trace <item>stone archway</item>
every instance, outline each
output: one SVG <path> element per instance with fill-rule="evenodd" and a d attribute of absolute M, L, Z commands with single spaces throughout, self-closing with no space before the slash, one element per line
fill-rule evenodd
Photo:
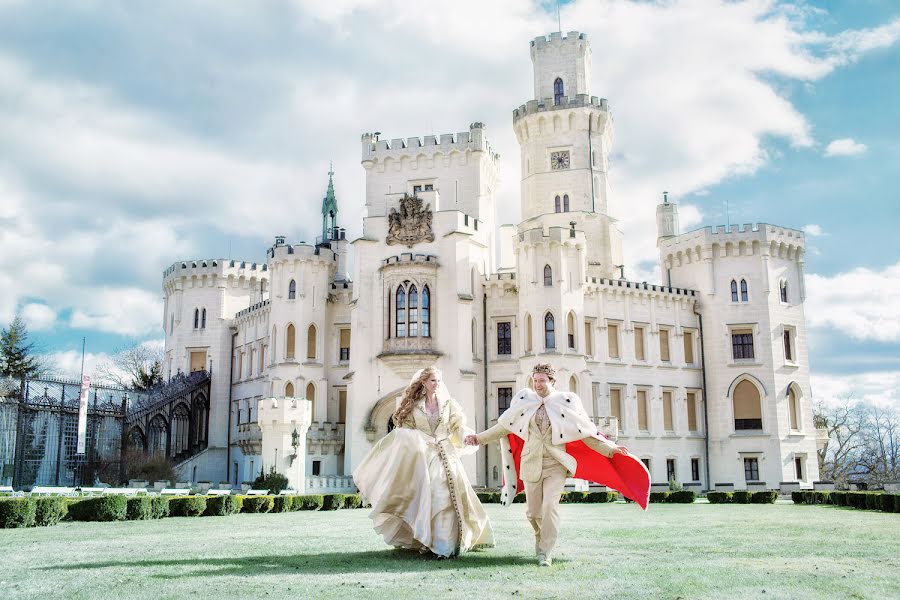
<path fill-rule="evenodd" d="M 372 408 L 369 414 L 365 428 L 368 440 L 372 442 L 376 441 L 384 436 L 388 434 L 388 422 L 391 416 L 396 409 L 398 400 L 407 386 L 402 386 L 381 397 Z"/>

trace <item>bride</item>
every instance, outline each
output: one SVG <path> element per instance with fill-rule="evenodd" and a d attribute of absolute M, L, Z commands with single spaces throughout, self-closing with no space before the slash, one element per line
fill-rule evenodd
<path fill-rule="evenodd" d="M 417 372 L 405 390 L 401 402 L 392 417 L 395 428 L 377 443 L 352 474 L 363 498 L 371 504 L 375 531 L 383 536 L 387 543 L 399 548 L 416 549 L 423 553 L 430 552 L 442 557 L 451 557 L 476 548 L 493 546 L 493 531 L 483 507 L 471 487 L 459 458 L 460 454 L 472 452 L 462 443 L 469 431 L 465 426 L 465 417 L 458 403 L 450 397 L 439 370 L 432 366 Z"/>

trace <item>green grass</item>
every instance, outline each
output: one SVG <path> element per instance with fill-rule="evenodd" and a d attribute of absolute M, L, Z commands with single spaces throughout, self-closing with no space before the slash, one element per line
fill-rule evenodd
<path fill-rule="evenodd" d="M 538 568 L 533 558 L 533 539 L 522 506 L 485 505 L 493 523 L 498 547 L 451 560 L 440 560 L 387 548 L 371 529 L 367 510 L 257 514 L 107 523 L 67 523 L 45 528 L 0 530 L 0 595 L 5 598 L 61 597 L 70 598 L 332 598 L 544 598 L 894 598 L 900 597 L 900 515 L 825 506 L 767 505 L 653 505 L 645 514 L 633 505 L 562 505 L 562 532 L 552 568 Z"/>

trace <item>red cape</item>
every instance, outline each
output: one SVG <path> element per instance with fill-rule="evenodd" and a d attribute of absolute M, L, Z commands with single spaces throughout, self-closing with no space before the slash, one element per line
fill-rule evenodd
<path fill-rule="evenodd" d="M 566 444 L 566 452 L 576 459 L 577 465 L 574 477 L 594 482 L 611 488 L 623 494 L 627 498 L 633 500 L 646 511 L 650 489 L 650 475 L 643 463 L 631 455 L 616 454 L 610 459 L 595 451 L 580 440 Z M 524 441 L 519 437 L 510 433 L 508 437 L 517 474 L 521 472 L 520 463 Z M 524 491 L 524 482 L 518 477 L 516 493 Z"/>

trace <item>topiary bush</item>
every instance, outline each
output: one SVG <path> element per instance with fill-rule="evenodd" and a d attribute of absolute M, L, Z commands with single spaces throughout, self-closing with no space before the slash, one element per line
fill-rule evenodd
<path fill-rule="evenodd" d="M 737 504 L 745 504 L 749 503 L 750 492 L 744 490 L 740 490 L 732 493 L 731 502 Z"/>
<path fill-rule="evenodd" d="M 4 499 L 0 500 L 0 528 L 9 528 L 30 527 L 35 524 L 36 508 L 35 498 L 28 498 L 18 498 Z"/>
<path fill-rule="evenodd" d="M 271 512 L 275 513 L 288 512 L 290 509 L 292 503 L 291 496 L 283 495 L 273 496 L 273 506 Z"/>
<path fill-rule="evenodd" d="M 618 494 L 614 492 L 604 491 L 599 491 L 597 492 L 588 492 L 585 498 L 584 502 L 589 503 L 601 503 L 614 502 L 617 498 Z"/>
<path fill-rule="evenodd" d="M 732 492 L 725 492 L 711 491 L 707 493 L 706 497 L 709 503 L 714 504 L 718 504 L 731 503 L 733 494 Z"/>
<path fill-rule="evenodd" d="M 869 510 L 881 510 L 882 503 L 881 500 L 883 494 L 877 493 L 870 493 L 865 495 L 865 508 Z"/>
<path fill-rule="evenodd" d="M 345 499 L 346 494 L 326 494 L 324 497 L 324 501 L 323 505 L 322 510 L 336 510 L 340 509 L 344 507 Z"/>
<path fill-rule="evenodd" d="M 126 517 L 127 520 L 148 520 L 153 518 L 153 500 L 151 496 L 136 496 L 127 498 Z"/>
<path fill-rule="evenodd" d="M 478 492 L 476 495 L 483 504 L 487 504 L 500 503 L 500 494 L 495 492 Z"/>
<path fill-rule="evenodd" d="M 35 525 L 40 526 L 48 526 L 55 525 L 61 521 L 68 513 L 68 504 L 64 497 L 43 497 L 36 499 Z"/>
<path fill-rule="evenodd" d="M 778 497 L 779 493 L 775 490 L 767 490 L 763 491 L 759 491 L 753 492 L 750 496 L 750 503 L 757 504 L 774 504 Z"/>
<path fill-rule="evenodd" d="M 169 499 L 164 496 L 153 496 L 151 499 L 152 513 L 151 518 L 156 519 L 165 518 L 169 516 Z"/>
<path fill-rule="evenodd" d="M 670 492 L 651 492 L 649 496 L 649 503 L 662 503 L 666 502 L 666 500 Z"/>
<path fill-rule="evenodd" d="M 83 499 L 69 506 L 69 513 L 74 521 L 118 521 L 125 520 L 127 516 L 127 497 L 116 495 L 109 496 L 102 496 Z"/>
<path fill-rule="evenodd" d="M 270 513 L 274 505 L 274 500 L 272 496 L 267 495 L 263 496 L 242 496 L 242 513 Z"/>
<path fill-rule="evenodd" d="M 207 501 L 206 508 L 203 514 L 205 516 L 223 516 L 235 514 L 241 512 L 240 496 L 232 495 L 218 495 L 216 496 L 208 496 Z"/>
<path fill-rule="evenodd" d="M 362 500 L 360 494 L 348 494 L 345 498 L 344 509 L 354 509 L 362 507 Z"/>
<path fill-rule="evenodd" d="M 294 510 L 321 510 L 324 504 L 324 495 L 301 495 L 293 497 L 293 503 L 297 508 Z"/>
<path fill-rule="evenodd" d="M 169 500 L 169 515 L 175 517 L 196 517 L 202 515 L 206 509 L 207 499 L 205 496 L 190 496 L 184 496 L 174 497 Z"/>
<path fill-rule="evenodd" d="M 669 492 L 665 500 L 667 503 L 693 503 L 696 497 L 696 493 L 692 490 L 681 490 Z"/>
<path fill-rule="evenodd" d="M 522 493 L 518 493 L 514 496 L 513 503 L 526 503 L 526 496 L 524 492 L 520 492 Z"/>

